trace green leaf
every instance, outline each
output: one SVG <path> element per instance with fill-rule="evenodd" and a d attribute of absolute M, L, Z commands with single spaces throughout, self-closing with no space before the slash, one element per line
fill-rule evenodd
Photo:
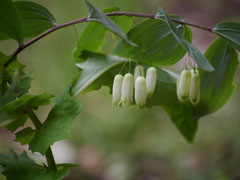
<path fill-rule="evenodd" d="M 226 40 L 234 47 L 239 51 L 240 51 L 240 22 L 220 22 L 214 27 L 212 32 L 216 33 L 218 35 L 222 38 Z"/>
<path fill-rule="evenodd" d="M 4 54 L 0 52 L 0 107 L 14 100 L 23 94 L 27 93 L 31 86 L 31 82 L 32 78 L 31 79 L 30 75 L 25 75 L 23 71 L 24 67 L 17 59 L 13 59 L 8 65 L 5 69 L 4 64 L 8 61 L 10 57 L 5 55 Z M 9 82 L 10 77 L 11 79 L 11 85 Z"/>
<path fill-rule="evenodd" d="M 69 171 L 74 167 L 78 166 L 79 165 L 71 164 L 58 164 L 57 167 L 57 171 L 52 171 L 43 166 L 37 164 L 27 156 L 26 152 L 23 152 L 21 155 L 11 154 L 10 155 L 0 154 L 0 165 L 2 165 L 3 169 L 3 175 L 5 175 L 6 176 L 8 180 L 16 180 L 16 176 L 18 180 L 59 180 L 66 176 Z"/>
<path fill-rule="evenodd" d="M 71 89 L 71 93 L 74 97 L 75 96 L 79 94 L 82 94 L 90 90 L 94 90 L 99 88 L 104 84 L 108 84 L 110 87 L 114 79 L 112 79 L 114 74 L 112 75 L 107 76 L 107 78 L 102 82 L 95 83 L 97 79 L 101 77 L 104 73 L 106 73 L 110 70 L 115 67 L 121 68 L 117 67 L 127 61 L 126 60 L 126 59 L 115 56 L 106 55 L 97 53 L 93 53 L 85 51 L 84 50 L 83 55 L 86 59 L 86 61 L 79 63 L 76 64 L 79 69 L 80 67 L 80 73 L 76 79 Z M 117 72 L 114 73 L 117 74 Z"/>
<path fill-rule="evenodd" d="M 182 46 L 188 53 L 191 58 L 196 62 L 201 69 L 208 71 L 213 71 L 214 69 L 205 56 L 195 47 L 184 38 L 175 26 L 173 22 L 170 19 L 167 14 L 166 15 L 162 8 L 159 8 L 157 15 L 156 13 L 156 18 L 163 20 L 168 26 L 171 31 L 171 32 L 175 38 Z"/>
<path fill-rule="evenodd" d="M 101 52 L 101 48 L 104 43 L 105 37 L 108 31 L 106 28 L 105 28 L 100 24 L 96 22 L 92 21 L 93 22 L 89 22 L 89 23 L 79 38 L 77 45 L 73 53 L 74 59 L 78 62 L 80 62 L 84 60 L 80 58 L 82 54 L 82 51 L 85 50 L 93 52 Z M 109 18 L 118 25 L 122 30 L 122 31 L 126 33 L 130 28 L 132 23 L 132 18 L 127 16 L 113 16 Z M 119 11 L 120 9 L 116 7 L 113 7 L 103 10 L 104 13 Z"/>
<path fill-rule="evenodd" d="M 34 152 L 40 152 L 41 154 L 45 154 L 48 148 L 56 141 L 64 139 L 71 137 L 71 132 L 70 130 L 73 119 L 78 115 L 82 106 L 82 104 L 74 101 L 72 97 L 69 94 L 69 89 L 67 89 L 65 93 L 58 99 L 50 112 L 46 120 L 38 130 L 37 130 L 35 135 L 30 144 L 30 149 Z"/>
<path fill-rule="evenodd" d="M 31 129 L 33 128 L 28 127 L 20 131 L 15 134 L 16 138 L 15 141 L 18 142 L 19 142 L 23 145 L 29 144 L 34 136 L 35 136 L 35 130 Z"/>
<path fill-rule="evenodd" d="M 42 6 L 36 3 L 28 1 L 17 1 L 13 3 L 16 5 L 16 6 L 21 16 L 22 16 L 23 28 L 24 37 L 27 38 L 34 37 L 55 25 L 56 25 L 56 21 L 54 17 L 49 10 Z"/>
<path fill-rule="evenodd" d="M 156 19 L 155 20 L 149 19 L 139 24 L 135 27 L 129 31 L 128 36 L 129 39 L 138 45 L 138 47 L 134 47 L 127 44 L 126 42 L 122 41 L 119 43 L 113 53 L 114 54 L 119 56 L 133 59 L 139 62 L 151 65 L 157 66 L 170 65 L 175 63 L 183 57 L 186 52 L 184 49 L 175 38 L 168 27 L 166 23 L 160 20 Z M 181 35 L 182 35 L 191 42 L 191 30 L 187 26 L 183 26 L 178 24 L 173 24 L 179 31 Z M 180 18 L 172 15 L 176 20 Z"/>
<path fill-rule="evenodd" d="M 200 70 L 201 82 L 201 99 L 199 104 L 197 107 L 198 111 L 202 114 L 198 115 L 200 116 L 207 114 L 212 113 L 220 109 L 229 100 L 233 93 L 235 89 L 235 85 L 233 83 L 234 75 L 236 71 L 238 64 L 238 54 L 235 49 L 224 40 L 219 38 L 213 42 L 206 52 L 205 55 L 210 61 L 213 65 L 216 71 L 212 72 L 205 72 Z"/>
<path fill-rule="evenodd" d="M 16 100 L 9 103 L 1 107 L 0 108 L 0 127 L 8 125 L 7 128 L 12 131 L 16 130 L 21 124 L 22 126 L 25 122 L 27 118 L 25 111 L 26 108 L 37 109 L 39 105 L 40 106 L 46 105 L 50 103 L 50 98 L 54 96 L 45 93 L 45 94 L 34 96 L 29 94 L 25 94 Z M 19 122 L 21 122 L 20 125 L 19 124 Z"/>
<path fill-rule="evenodd" d="M 0 40 L 9 39 L 15 39 L 21 46 L 23 43 L 23 28 L 22 19 L 20 14 L 14 4 L 11 0 L 1 0 L 0 3 Z"/>
<path fill-rule="evenodd" d="M 129 40 L 128 39 L 126 35 L 113 21 L 104 14 L 98 9 L 86 0 L 85 1 L 89 11 L 89 13 L 88 21 L 94 21 L 99 23 L 107 29 L 117 35 L 124 40 L 130 44 L 130 45 L 135 46 L 137 45 L 135 44 Z"/>

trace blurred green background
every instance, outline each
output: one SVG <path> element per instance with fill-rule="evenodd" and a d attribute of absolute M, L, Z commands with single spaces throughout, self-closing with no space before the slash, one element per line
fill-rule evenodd
<path fill-rule="evenodd" d="M 80 167 L 72 170 L 65 180 L 155 180 L 163 179 L 168 180 L 240 180 L 240 104 L 240 70 L 239 66 L 235 78 L 236 90 L 230 101 L 218 112 L 203 118 L 199 122 L 199 127 L 194 144 L 189 144 L 180 134 L 165 112 L 159 107 L 140 111 L 134 106 L 127 108 L 113 108 L 111 104 L 111 97 L 109 93 L 109 89 L 105 87 L 98 91 L 93 91 L 78 99 L 84 103 L 84 107 L 79 115 L 75 120 L 72 127 L 72 138 L 54 144 L 53 149 L 57 163 L 67 162 L 80 163 Z M 40 40 L 22 52 L 18 58 L 26 67 L 24 72 L 31 72 L 34 79 L 32 83 L 31 93 L 38 94 L 45 92 L 53 94 L 57 97 L 62 93 L 73 77 L 77 73 L 72 56 L 72 51 L 76 44 L 77 38 L 73 27 L 69 27 L 57 31 Z M 123 0 L 119 1 L 105 0 L 90 0 L 94 5 L 101 9 L 111 6 L 116 6 L 125 11 L 148 13 L 155 13 L 160 5 L 167 13 L 176 14 L 182 17 L 187 21 L 212 27 L 219 21 L 226 20 L 240 20 L 240 0 L 214 0 L 205 2 L 200 0 Z M 41 0 L 34 0 L 49 9 L 53 14 L 59 23 L 87 16 L 87 10 L 83 0 L 53 0 L 49 1 Z M 23 147 L 18 143 L 13 142 L 14 135 L 2 127 L 0 133 L 0 152 L 8 153 L 10 148 L 19 153 L 28 148 L 27 146 Z M 193 42 L 203 53 L 216 36 L 205 31 L 193 28 Z M 17 47 L 13 41 L 1 41 L 0 50 L 9 55 Z M 46 117 L 51 105 L 37 110 L 42 122 Z M 181 62 L 170 68 L 178 72 L 183 68 Z M 74 25 L 80 34 L 86 24 Z M 29 121 L 25 126 L 32 126 Z"/>

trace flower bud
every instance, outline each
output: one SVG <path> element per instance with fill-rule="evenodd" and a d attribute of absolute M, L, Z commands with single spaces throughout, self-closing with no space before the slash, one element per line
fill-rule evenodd
<path fill-rule="evenodd" d="M 112 102 L 113 106 L 118 106 L 120 102 L 121 98 L 122 85 L 123 81 L 123 76 L 121 74 L 117 74 L 114 79 L 113 85 L 113 89 L 112 96 L 113 97 Z"/>
<path fill-rule="evenodd" d="M 178 92 L 180 97 L 184 100 L 188 98 L 189 94 L 189 89 L 191 81 L 191 72 L 189 70 L 185 70 L 181 72 L 179 82 Z"/>
<path fill-rule="evenodd" d="M 200 99 L 200 78 L 199 74 L 197 70 L 191 70 L 191 74 L 192 74 L 191 78 L 190 89 L 190 95 L 189 95 L 191 103 L 194 105 L 198 104 L 198 103 Z"/>
<path fill-rule="evenodd" d="M 157 75 L 157 71 L 155 67 L 150 67 L 147 69 L 146 78 L 146 84 L 147 92 L 147 96 L 149 99 L 152 95 L 154 91 L 156 84 Z"/>
<path fill-rule="evenodd" d="M 135 101 L 138 108 L 140 109 L 144 108 L 144 107 L 146 103 L 147 92 L 146 87 L 146 82 L 145 78 L 140 76 L 140 77 L 137 78 L 135 84 Z"/>
<path fill-rule="evenodd" d="M 142 76 L 144 76 L 144 70 L 143 66 L 139 65 L 137 65 L 134 70 L 134 84 L 135 84 L 137 77 Z"/>
<path fill-rule="evenodd" d="M 134 81 L 133 75 L 129 73 L 125 74 L 125 75 L 123 79 L 122 89 L 121 98 L 121 102 L 123 106 L 128 106 L 132 103 L 133 99 L 133 95 Z"/>

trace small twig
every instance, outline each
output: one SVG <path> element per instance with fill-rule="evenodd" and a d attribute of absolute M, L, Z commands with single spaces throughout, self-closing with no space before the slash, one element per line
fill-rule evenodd
<path fill-rule="evenodd" d="M 51 33 L 59 29 L 72 25 L 80 23 L 86 22 L 89 20 L 88 17 L 83 17 L 85 18 L 82 18 L 68 22 L 62 24 L 58 24 L 50 28 L 44 32 L 40 34 L 32 39 L 23 44 L 22 46 L 15 50 L 10 59 L 6 62 L 4 66 L 7 67 L 14 59 L 19 53 L 32 44 L 46 36 Z M 155 14 L 147 14 L 128 12 L 123 12 L 119 11 L 119 12 L 106 13 L 105 15 L 110 16 L 119 16 L 124 15 L 128 16 L 139 17 L 155 19 Z M 206 27 L 199 25 L 183 21 L 175 19 L 171 19 L 172 21 L 183 25 L 187 25 L 211 32 L 212 32 L 212 28 Z"/>

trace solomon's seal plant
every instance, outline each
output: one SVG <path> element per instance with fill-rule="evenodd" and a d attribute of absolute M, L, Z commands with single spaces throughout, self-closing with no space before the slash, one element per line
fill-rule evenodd
<path fill-rule="evenodd" d="M 6 155 L 0 153 L 0 164 L 3 168 L 3 173 L 8 180 L 36 180 L 55 180 L 62 179 L 75 164 L 56 164 L 51 148 L 53 142 L 71 137 L 70 129 L 72 121 L 81 111 L 82 103 L 74 101 L 77 97 L 98 89 L 103 85 L 113 88 L 113 105 L 130 105 L 133 101 L 133 95 L 138 108 L 160 106 L 167 112 L 170 118 L 187 141 L 192 143 L 195 136 L 200 118 L 217 111 L 227 103 L 233 94 L 235 87 L 233 80 L 238 63 L 238 51 L 240 51 L 240 23 L 231 21 L 220 22 L 211 28 L 185 21 L 179 16 L 166 14 L 161 7 L 157 12 L 152 14 L 125 12 L 116 7 L 107 8 L 103 12 L 89 2 L 85 0 L 89 12 L 88 16 L 61 24 L 58 24 L 51 12 L 39 4 L 27 1 L 0 0 L 0 40 L 13 39 L 18 43 L 18 47 L 10 56 L 0 51 L 0 127 L 5 127 L 16 135 L 15 141 L 19 142 L 23 145 L 28 145 L 30 151 L 40 153 L 46 157 L 46 164 L 41 165 L 37 164 L 28 157 L 27 153 Z M 18 55 L 27 48 L 49 34 L 66 27 L 83 22 L 88 23 L 78 40 L 73 55 L 78 72 L 61 96 L 56 99 L 45 121 L 40 121 L 35 111 L 40 107 L 49 104 L 53 95 L 46 93 L 36 95 L 29 92 L 32 79 L 29 74 L 24 74 L 24 66 L 20 63 Z M 209 46 L 203 55 L 192 43 L 192 33 L 190 27 L 196 27 L 208 33 L 213 33 L 218 36 Z M 186 69 L 178 76 L 175 72 L 165 69 L 181 60 L 186 53 L 198 67 L 193 67 L 193 73 Z M 101 50 L 105 43 L 105 38 L 108 31 L 121 39 L 111 53 L 105 55 Z M 134 88 L 134 77 L 130 72 L 134 71 L 131 67 L 127 68 L 126 63 L 140 65 L 136 67 L 135 78 L 135 91 Z M 134 26 L 132 24 L 134 18 L 142 18 L 144 19 Z M 35 128 L 24 126 L 27 120 L 32 122 Z M 142 67 L 147 70 L 146 81 Z M 151 98 L 146 100 L 146 95 Z"/>

